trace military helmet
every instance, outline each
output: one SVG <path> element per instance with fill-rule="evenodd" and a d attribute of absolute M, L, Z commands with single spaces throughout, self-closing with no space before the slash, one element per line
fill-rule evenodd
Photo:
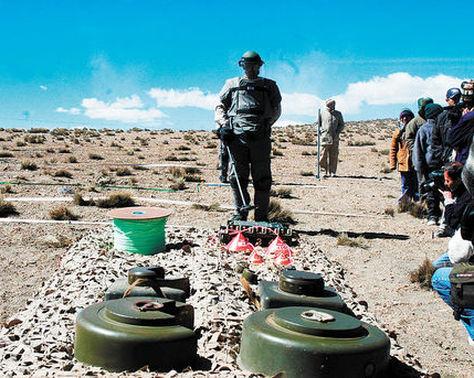
<path fill-rule="evenodd" d="M 454 88 L 456 87 L 448 89 L 448 90 L 446 94 L 446 98 L 448 99 L 452 99 L 458 102 L 461 97 L 461 90 L 458 88 Z"/>
<path fill-rule="evenodd" d="M 264 63 L 260 56 L 257 52 L 253 51 L 246 51 L 242 56 L 239 61 L 239 66 L 242 66 L 244 62 L 254 63 L 258 63 L 261 65 L 265 64 Z"/>

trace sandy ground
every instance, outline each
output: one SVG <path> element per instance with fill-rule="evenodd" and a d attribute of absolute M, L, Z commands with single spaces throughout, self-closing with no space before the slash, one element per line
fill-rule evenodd
<path fill-rule="evenodd" d="M 447 239 L 432 239 L 434 229 L 408 214 L 395 213 L 393 217 L 385 214 L 396 207 L 399 185 L 398 174 L 386 172 L 391 129 L 395 125 L 389 121 L 349 123 L 342 139 L 338 177 L 319 180 L 301 174 L 314 170 L 315 161 L 310 129 L 300 128 L 275 129 L 273 136 L 276 153 L 272 163 L 275 182 L 282 184 L 311 184 L 324 187 L 307 187 L 277 184 L 275 188 L 291 188 L 293 199 L 279 199 L 284 208 L 291 209 L 298 223 L 294 228 L 308 230 L 331 229 L 337 231 L 372 232 L 386 233 L 385 238 L 363 239 L 366 248 L 338 246 L 336 238 L 323 234 L 304 236 L 315 240 L 328 257 L 342 264 L 346 271 L 346 279 L 382 323 L 396 335 L 399 342 L 430 373 L 438 372 L 443 376 L 472 376 L 474 349 L 467 345 L 467 335 L 462 326 L 453 319 L 450 309 L 431 291 L 426 291 L 409 282 L 408 276 L 426 257 L 433 259 L 443 252 L 447 245 Z M 165 163 L 198 167 L 201 171 L 197 175 L 206 182 L 217 182 L 217 142 L 209 132 L 84 131 L 38 134 L 0 130 L 0 157 L 9 153 L 13 156 L 0 158 L 0 182 L 21 182 L 22 185 L 1 186 L 7 198 L 40 197 L 44 202 L 13 202 L 19 214 L 8 219 L 50 219 L 49 210 L 65 204 L 83 221 L 106 221 L 108 210 L 95 207 L 76 206 L 71 202 L 48 202 L 45 197 L 72 197 L 71 190 L 80 189 L 85 198 L 106 196 L 112 189 L 90 190 L 98 183 L 134 187 L 128 191 L 144 205 L 150 205 L 146 198 L 227 204 L 231 204 L 230 188 L 199 186 L 194 182 L 186 182 L 187 189 L 171 193 L 140 189 L 136 187 L 169 188 L 176 180 Z M 95 225 L 51 225 L 0 223 L 1 322 L 26 305 L 27 299 L 32 297 L 43 280 L 55 273 L 58 261 L 70 242 Z M 179 225 L 191 225 L 216 229 L 230 215 L 229 211 L 204 211 L 187 206 L 175 205 L 161 205 L 175 210 L 168 223 Z M 62 246 L 52 247 L 48 241 L 53 236 L 62 240 Z M 117 167 L 130 169 L 130 176 L 117 176 Z M 60 170 L 68 170 L 72 178 L 53 177 Z M 21 169 L 33 161 L 37 166 L 36 170 Z M 406 240 L 396 239 L 395 234 L 408 236 Z M 325 215 L 321 213 L 337 213 L 355 216 Z M 44 136 L 44 141 L 30 139 L 39 135 Z M 98 154 L 103 160 L 96 160 L 91 154 Z M 59 185 L 32 185 L 39 182 Z M 71 155 L 77 159 L 77 163 L 70 163 Z M 150 166 L 144 169 L 137 168 L 137 164 Z M 319 213 L 304 215 L 302 210 Z"/>

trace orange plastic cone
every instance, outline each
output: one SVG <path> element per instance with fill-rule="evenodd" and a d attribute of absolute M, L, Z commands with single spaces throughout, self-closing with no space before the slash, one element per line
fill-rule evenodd
<path fill-rule="evenodd" d="M 249 253 L 253 251 L 254 247 L 249 241 L 243 234 L 243 233 L 239 231 L 230 242 L 226 245 L 226 250 L 230 252 L 244 252 Z"/>

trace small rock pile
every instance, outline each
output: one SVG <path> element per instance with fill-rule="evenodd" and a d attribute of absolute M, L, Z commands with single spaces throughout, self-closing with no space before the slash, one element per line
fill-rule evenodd
<path fill-rule="evenodd" d="M 25 304 L 25 309 L 7 322 L 6 327 L 0 329 L 0 372 L 2 376 L 28 375 L 35 376 L 60 375 L 64 376 L 111 375 L 102 369 L 84 365 L 73 358 L 73 350 L 75 319 L 78 311 L 103 299 L 105 290 L 118 278 L 124 278 L 131 267 L 138 266 L 162 265 L 165 269 L 167 276 L 186 276 L 190 278 L 192 290 L 188 303 L 194 306 L 196 331 L 200 336 L 197 347 L 201 362 L 198 367 L 181 372 L 180 376 L 215 376 L 244 377 L 252 374 L 240 370 L 236 363 L 238 353 L 243 320 L 256 309 L 254 305 L 250 303 L 239 281 L 238 267 L 245 259 L 244 254 L 224 254 L 213 232 L 196 229 L 168 229 L 168 252 L 151 256 L 134 255 L 115 251 L 112 247 L 112 229 L 104 228 L 90 233 L 74 244 L 65 254 L 59 269 L 48 281 L 44 282 L 37 295 Z M 330 261 L 314 243 L 303 239 L 294 256 L 296 268 L 323 273 L 326 284 L 335 288 L 346 302 L 349 308 L 362 320 L 380 327 L 376 320 L 367 310 L 367 303 L 358 299 L 356 293 L 344 282 L 344 272 L 341 266 Z M 281 270 L 270 263 L 255 267 L 260 279 L 276 280 Z M 409 366 L 417 366 L 417 361 L 403 352 L 402 348 L 392 339 L 392 354 Z M 115 374 L 115 376 L 144 376 L 156 377 L 156 373 L 149 372 L 145 369 L 131 374 Z M 170 377 L 179 374 L 173 370 L 165 375 Z"/>

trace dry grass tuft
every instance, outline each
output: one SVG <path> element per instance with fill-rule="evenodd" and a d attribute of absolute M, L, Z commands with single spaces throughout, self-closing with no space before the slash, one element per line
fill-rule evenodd
<path fill-rule="evenodd" d="M 76 157 L 74 156 L 69 156 L 68 161 L 70 163 L 77 163 L 78 161 Z"/>
<path fill-rule="evenodd" d="M 104 158 L 100 155 L 96 153 L 89 153 L 88 157 L 90 158 L 88 159 L 95 160 L 104 160 Z"/>
<path fill-rule="evenodd" d="M 108 197 L 104 199 L 100 199 L 95 202 L 96 206 L 100 208 L 109 208 L 128 207 L 135 206 L 135 202 L 130 193 L 124 192 L 114 192 L 116 193 L 111 193 Z"/>
<path fill-rule="evenodd" d="M 12 203 L 5 201 L 0 195 L 0 217 L 2 218 L 7 217 L 11 215 L 16 215 L 19 213 L 18 212 L 15 207 Z"/>
<path fill-rule="evenodd" d="M 209 205 L 194 203 L 192 206 L 193 209 L 200 210 L 208 212 L 225 212 L 226 210 L 221 208 L 219 204 L 220 203 L 213 203 Z"/>
<path fill-rule="evenodd" d="M 170 185 L 170 189 L 178 191 L 187 189 L 184 178 L 178 178 Z"/>
<path fill-rule="evenodd" d="M 279 201 L 275 199 L 271 199 L 269 204 L 268 219 L 271 222 L 277 222 L 285 224 L 291 224 L 293 225 L 297 223 L 292 212 L 290 210 L 284 209 Z"/>
<path fill-rule="evenodd" d="M 70 210 L 70 209 L 63 205 L 61 205 L 49 211 L 49 215 L 51 219 L 58 220 L 77 220 L 79 217 Z"/>
<path fill-rule="evenodd" d="M 435 269 L 429 259 L 425 258 L 425 259 L 416 270 L 410 272 L 409 276 L 410 282 L 415 283 L 419 283 L 421 288 L 427 289 L 431 289 L 431 280 L 432 276 L 435 271 Z"/>
<path fill-rule="evenodd" d="M 276 189 L 272 189 L 270 195 L 273 197 L 284 198 L 289 199 L 293 198 L 292 194 L 292 190 L 289 188 L 280 188 Z"/>
<path fill-rule="evenodd" d="M 23 160 L 21 163 L 21 169 L 33 171 L 37 170 L 38 168 L 37 164 L 31 161 L 27 160 Z"/>
<path fill-rule="evenodd" d="M 59 171 L 54 172 L 53 176 L 56 177 L 72 178 L 73 177 L 72 173 L 64 169 L 57 170 Z"/>
<path fill-rule="evenodd" d="M 395 209 L 392 207 L 388 207 L 384 210 L 384 214 L 389 216 L 394 217 L 395 213 Z"/>
<path fill-rule="evenodd" d="M 405 213 L 405 212 L 409 213 L 416 218 L 422 219 L 426 216 L 427 212 L 426 205 L 423 203 L 418 202 L 414 202 L 414 201 L 405 197 L 403 198 L 402 198 L 398 205 L 398 212 L 401 213 Z"/>
<path fill-rule="evenodd" d="M 312 176 L 315 174 L 311 171 L 306 171 L 302 170 L 301 172 L 300 170 L 300 175 L 303 176 L 307 177 L 308 176 Z"/>
<path fill-rule="evenodd" d="M 130 169 L 126 167 L 118 167 L 116 170 L 116 175 L 119 176 L 123 177 L 124 176 L 128 176 L 132 175 L 132 173 Z"/>
<path fill-rule="evenodd" d="M 352 247 L 355 248 L 367 249 L 368 247 L 364 238 L 360 237 L 356 238 L 349 238 L 347 234 L 343 233 L 344 234 L 340 234 L 337 238 L 337 245 L 344 246 Z"/>
<path fill-rule="evenodd" d="M 11 158 L 15 156 L 10 152 L 6 151 L 5 151 L 0 151 L 0 158 Z"/>
<path fill-rule="evenodd" d="M 94 200 L 93 199 L 89 200 L 85 200 L 80 192 L 75 192 L 73 199 L 73 203 L 78 206 L 94 206 L 95 204 Z"/>

